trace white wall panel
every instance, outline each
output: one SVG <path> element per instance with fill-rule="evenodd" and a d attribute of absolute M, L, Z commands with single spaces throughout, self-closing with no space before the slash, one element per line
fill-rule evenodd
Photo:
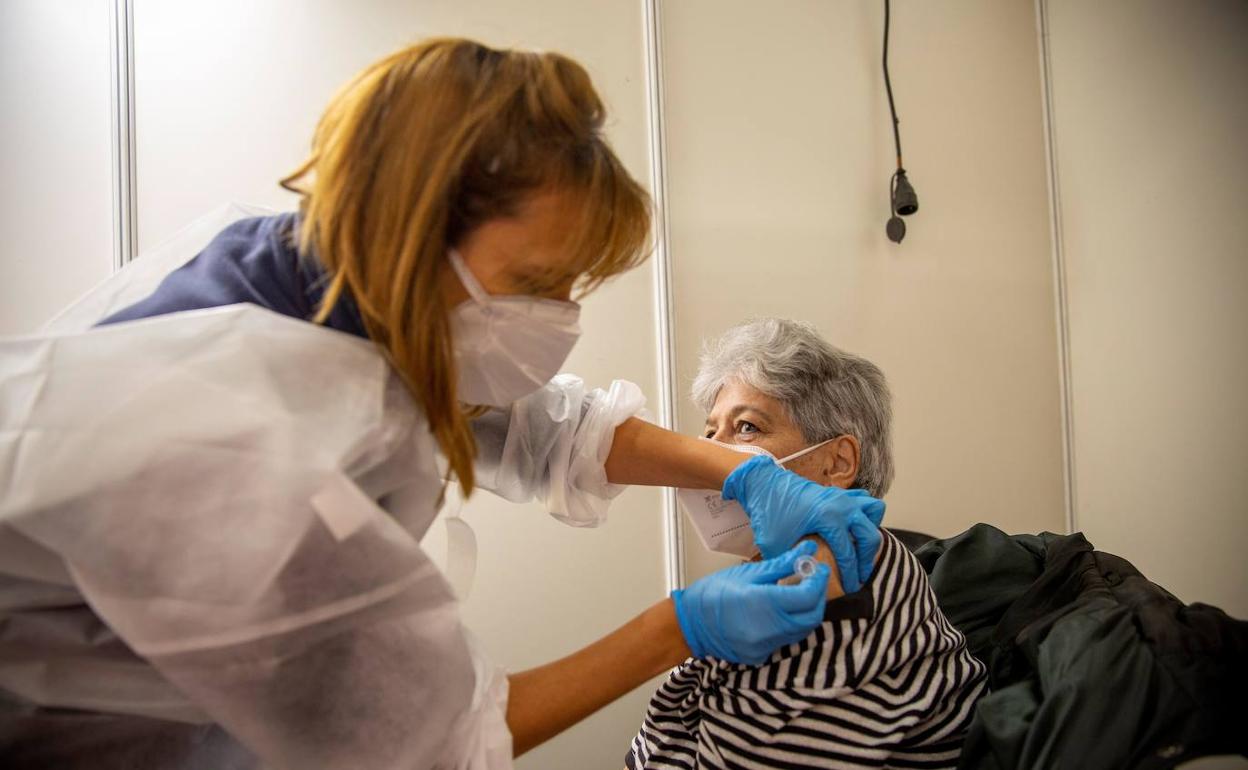
<path fill-rule="evenodd" d="M 804 1 L 684 0 L 664 5 L 670 208 L 682 431 L 696 433 L 704 419 L 687 400 L 700 341 L 748 317 L 772 315 L 812 321 L 832 343 L 871 359 L 884 369 L 894 393 L 897 479 L 888 499 L 887 524 L 947 536 L 983 520 L 1011 532 L 1065 529 L 1060 414 L 1040 72 L 1033 3 L 1028 1 L 893 2 L 891 69 L 907 169 L 920 197 L 920 212 L 908 219 L 909 233 L 900 247 L 887 241 L 888 181 L 896 163 L 880 62 L 884 4 Z M 691 536 L 687 552 L 691 577 L 727 560 L 711 558 Z"/>
<path fill-rule="evenodd" d="M 1236 1 L 1191 3 L 1049 0 L 1053 109 L 1069 302 L 1077 524 L 1099 548 L 1121 555 L 1185 601 L 1217 604 L 1238 617 L 1248 617 L 1248 311 L 1248 156 L 1242 146 L 1248 123 L 1244 86 L 1248 65 L 1248 5 Z"/>
<path fill-rule="evenodd" d="M 0 265 L 0 334 L 30 332 L 109 274 L 112 267 L 109 4 L 100 0 L 5 0 L 0 3 L 0 128 Z"/>

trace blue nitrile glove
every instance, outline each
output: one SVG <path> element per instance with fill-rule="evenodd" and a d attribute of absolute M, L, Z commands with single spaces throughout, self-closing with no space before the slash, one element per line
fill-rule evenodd
<path fill-rule="evenodd" d="M 678 623 L 695 657 L 714 656 L 731 662 L 757 665 L 767 660 L 774 650 L 805 638 L 822 620 L 830 571 L 827 565 L 818 562 L 815 574 L 794 585 L 776 585 L 777 581 L 794 574 L 794 562 L 800 555 L 813 555 L 817 549 L 815 542 L 805 541 L 778 557 L 760 562 L 748 562 L 713 573 L 698 580 L 685 589 L 672 591 Z"/>
<path fill-rule="evenodd" d="M 782 552 L 806 535 L 817 534 L 826 541 L 835 558 L 845 593 L 854 593 L 870 577 L 881 538 L 878 528 L 885 511 L 885 503 L 860 489 L 848 490 L 817 484 L 777 465 L 770 457 L 757 456 L 738 466 L 727 478 L 721 493 L 725 500 L 738 500 L 749 516 L 757 545 L 764 556 L 769 557 Z"/>

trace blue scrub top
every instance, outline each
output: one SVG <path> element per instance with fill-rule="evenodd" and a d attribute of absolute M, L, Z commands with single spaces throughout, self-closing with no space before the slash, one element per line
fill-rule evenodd
<path fill-rule="evenodd" d="M 272 216 L 244 219 L 230 225 L 220 233 L 192 260 L 166 277 L 150 296 L 102 320 L 101 325 L 121 322 L 181 311 L 248 302 L 288 316 L 309 320 L 314 316 L 324 290 L 326 275 L 318 260 L 297 250 L 299 214 L 291 212 Z M 324 324 L 329 328 L 363 337 L 368 336 L 354 301 L 344 293 Z"/>

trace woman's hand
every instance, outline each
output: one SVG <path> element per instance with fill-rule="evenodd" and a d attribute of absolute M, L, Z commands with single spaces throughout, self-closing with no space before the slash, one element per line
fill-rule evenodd
<path fill-rule="evenodd" d="M 846 593 L 854 593 L 870 576 L 874 567 L 873 560 L 880 544 L 879 525 L 885 512 L 885 504 L 862 490 L 848 490 L 820 485 L 782 468 L 768 457 L 755 457 L 733 469 L 724 482 L 722 494 L 725 499 L 739 501 L 749 516 L 756 543 L 765 558 L 780 553 L 806 535 L 817 534 L 827 542 L 834 556 Z"/>
<path fill-rule="evenodd" d="M 773 559 L 741 564 L 704 577 L 684 589 L 672 592 L 677 619 L 690 649 L 696 657 L 713 656 L 733 662 L 755 665 L 765 662 L 776 649 L 803 639 L 821 622 L 830 571 L 827 565 L 818 563 L 815 573 L 797 585 L 780 586 L 777 581 L 794 574 L 794 563 L 798 556 L 815 554 L 816 543 L 806 541 Z"/>

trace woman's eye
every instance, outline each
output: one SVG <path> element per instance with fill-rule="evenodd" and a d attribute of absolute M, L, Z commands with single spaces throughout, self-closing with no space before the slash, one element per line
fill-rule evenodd
<path fill-rule="evenodd" d="M 751 423 L 744 421 L 737 424 L 737 432 L 740 434 L 751 435 L 759 432 L 757 427 Z"/>

